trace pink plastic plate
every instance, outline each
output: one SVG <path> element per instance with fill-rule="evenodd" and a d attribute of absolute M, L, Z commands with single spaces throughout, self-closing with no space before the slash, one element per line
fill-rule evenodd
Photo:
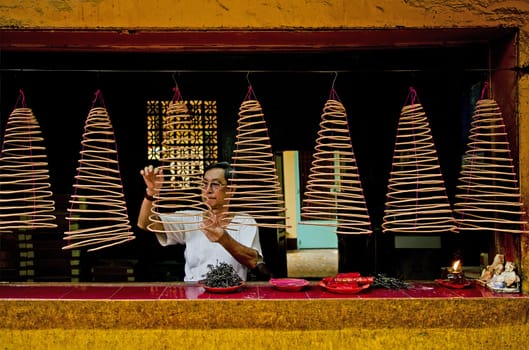
<path fill-rule="evenodd" d="M 269 282 L 272 286 L 279 290 L 288 291 L 299 291 L 305 287 L 309 285 L 309 281 L 304 279 L 288 278 L 272 278 Z"/>

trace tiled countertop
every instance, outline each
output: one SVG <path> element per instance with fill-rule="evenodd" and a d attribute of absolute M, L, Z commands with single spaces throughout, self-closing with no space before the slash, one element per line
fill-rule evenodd
<path fill-rule="evenodd" d="M 38 283 L 0 284 L 0 323 L 6 327 L 32 328 L 50 324 L 68 329 L 80 326 L 123 327 L 216 328 L 220 327 L 249 328 L 292 328 L 303 327 L 320 328 L 352 326 L 385 327 L 392 325 L 423 327 L 458 326 L 482 326 L 492 320 L 501 324 L 526 324 L 525 315 L 529 315 L 529 297 L 523 294 L 495 293 L 477 284 L 465 289 L 450 289 L 432 282 L 410 282 L 410 288 L 397 290 L 370 288 L 355 294 L 339 294 L 326 291 L 315 282 L 300 292 L 280 291 L 265 282 L 250 282 L 238 292 L 221 294 L 207 292 L 199 284 L 171 283 L 141 284 L 137 283 L 109 284 Z"/>
<path fill-rule="evenodd" d="M 197 284 L 174 283 L 74 284 L 12 283 L 0 284 L 0 338 L 5 349 L 33 348 L 82 349 L 99 349 L 123 347 L 125 339 L 129 348 L 145 349 L 158 348 L 179 348 L 230 349 L 242 347 L 255 349 L 312 348 L 352 349 L 357 348 L 375 349 L 402 348 L 403 343 L 414 349 L 517 348 L 529 338 L 529 297 L 525 295 L 495 293 L 480 286 L 461 289 L 449 289 L 432 282 L 413 282 L 410 289 L 392 290 L 370 288 L 357 294 L 337 294 L 326 291 L 314 282 L 304 290 L 298 292 L 278 291 L 267 283 L 252 282 L 238 292 L 225 294 L 208 293 Z"/>
<path fill-rule="evenodd" d="M 201 286 L 197 284 L 181 283 L 154 283 L 144 284 L 140 283 L 106 284 L 83 283 L 79 284 L 67 283 L 0 283 L 0 299 L 73 300 L 154 300 L 175 299 L 198 300 L 209 299 L 266 300 L 283 299 L 292 300 L 350 299 L 385 299 L 402 298 L 406 299 L 429 298 L 529 298 L 529 296 L 519 293 L 497 293 L 478 285 L 473 285 L 469 288 L 457 289 L 446 288 L 434 282 L 410 282 L 410 289 L 395 289 L 371 288 L 355 294 L 341 294 L 327 291 L 314 282 L 302 290 L 293 292 L 278 290 L 265 282 L 250 282 L 238 291 L 227 293 L 214 293 L 208 292 Z"/>

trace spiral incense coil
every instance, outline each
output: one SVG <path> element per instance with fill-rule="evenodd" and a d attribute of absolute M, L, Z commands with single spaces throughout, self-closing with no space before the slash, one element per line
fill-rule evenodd
<path fill-rule="evenodd" d="M 0 232 L 9 232 L 16 229 L 23 230 L 45 228 L 56 228 L 56 218 L 53 214 L 55 210 L 54 205 L 53 195 L 49 181 L 49 174 L 46 150 L 38 121 L 30 108 L 15 108 L 8 118 L 0 160 Z"/>
<path fill-rule="evenodd" d="M 192 123 L 186 103 L 179 99 L 169 104 L 164 126 L 160 168 L 163 172 L 157 175 L 164 185 L 160 188 L 156 189 L 150 218 L 151 222 L 147 227 L 151 232 L 162 233 L 175 232 L 166 229 L 167 225 L 162 225 L 162 229 L 154 229 L 157 223 L 169 224 L 173 223 L 183 224 L 195 222 L 197 212 L 204 212 L 208 209 L 201 196 L 201 189 L 203 174 L 200 161 L 189 161 L 189 154 L 194 151 L 188 145 L 192 137 Z M 169 216 L 164 216 L 164 222 L 160 218 L 160 214 L 168 214 L 178 212 L 178 217 L 174 216 L 174 220 Z M 191 229 L 177 231 L 182 233 Z"/>
<path fill-rule="evenodd" d="M 123 190 L 118 161 L 118 154 L 112 125 L 106 109 L 101 107 L 91 108 L 85 124 L 81 145 L 79 165 L 75 178 L 74 193 L 70 196 L 68 213 L 69 231 L 65 232 L 64 240 L 69 242 L 63 249 L 70 249 L 88 246 L 96 246 L 87 250 L 93 251 L 123 243 L 134 239 L 129 220 Z"/>
<path fill-rule="evenodd" d="M 482 99 L 477 102 L 472 118 L 469 140 L 459 179 L 458 191 L 454 210 L 458 215 L 458 221 L 461 230 L 476 231 L 487 231 L 509 233 L 521 233 L 525 232 L 526 221 L 518 183 L 514 168 L 502 114 L 496 101 L 491 99 Z"/>
<path fill-rule="evenodd" d="M 323 226 L 336 226 L 336 234 L 372 234 L 370 219 L 367 209 L 350 136 L 346 111 L 342 103 L 333 99 L 329 99 L 324 106 L 314 153 L 303 201 L 302 212 L 303 224 Z M 316 221 L 310 220 L 324 220 L 324 222 Z"/>
<path fill-rule="evenodd" d="M 393 158 L 393 163 L 386 198 L 385 213 L 382 226 L 384 232 L 411 234 L 424 234 L 446 232 L 457 232 L 457 226 L 448 199 L 444 182 L 438 160 L 437 154 L 426 115 L 421 104 L 413 104 L 402 107 Z"/>
<path fill-rule="evenodd" d="M 275 228 L 284 227 L 285 211 L 282 190 L 276 170 L 274 158 L 266 125 L 260 103 L 254 99 L 247 99 L 240 105 L 237 131 L 236 148 L 232 158 L 233 176 L 229 181 L 226 195 L 231 196 L 229 205 L 231 211 L 242 211 L 254 217 L 258 226 Z"/>

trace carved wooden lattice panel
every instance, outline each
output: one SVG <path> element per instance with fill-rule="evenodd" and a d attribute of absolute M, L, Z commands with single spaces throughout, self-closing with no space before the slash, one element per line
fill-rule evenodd
<path fill-rule="evenodd" d="M 233 176 L 229 181 L 227 195 L 231 196 L 230 203 L 230 211 L 242 211 L 248 213 L 256 219 L 258 226 L 275 228 L 286 227 L 284 220 L 285 211 L 282 190 L 277 173 L 268 131 L 261 106 L 250 86 L 245 99 L 239 108 L 237 134 L 234 154 L 232 158 Z"/>
<path fill-rule="evenodd" d="M 0 232 L 10 232 L 14 230 L 26 230 L 44 228 L 57 228 L 54 214 L 55 209 L 49 174 L 46 149 L 39 124 L 32 110 L 26 107 L 23 91 L 21 90 L 19 100 L 22 99 L 22 107 L 17 107 L 13 110 L 8 119 L 4 136 L 2 150 L 0 157 Z"/>
<path fill-rule="evenodd" d="M 446 232 L 457 232 L 457 226 L 448 199 L 431 131 L 427 117 L 420 103 L 415 103 L 417 96 L 415 90 L 411 87 L 408 99 L 411 99 L 411 104 L 404 106 L 401 111 L 394 150 L 392 168 L 389 181 L 382 227 L 384 233 L 424 234 Z"/>
<path fill-rule="evenodd" d="M 336 226 L 336 234 L 372 234 L 370 219 L 367 208 L 352 145 L 346 111 L 333 89 L 331 93 L 331 97 L 325 104 L 321 118 L 315 149 L 305 192 L 302 209 L 303 224 Z M 319 220 L 314 222 L 309 220 Z"/>
<path fill-rule="evenodd" d="M 181 138 L 173 139 L 172 142 L 177 142 L 186 148 L 178 152 L 187 152 L 190 161 L 200 160 L 204 164 L 208 164 L 217 161 L 219 151 L 218 144 L 217 101 L 192 99 L 187 101 L 180 98 L 181 102 L 185 104 L 189 114 L 188 122 L 190 123 L 188 134 L 185 138 Z M 155 100 L 147 101 L 147 148 L 148 152 L 147 157 L 151 160 L 160 160 L 162 156 L 162 145 L 164 142 L 164 127 L 169 123 L 164 119 L 168 118 L 168 109 L 170 104 L 174 104 L 176 100 L 166 101 Z"/>
<path fill-rule="evenodd" d="M 506 233 L 525 233 L 526 219 L 526 213 L 521 202 L 520 190 L 512 159 L 506 130 L 501 111 L 496 101 L 492 99 L 482 99 L 477 102 L 473 113 L 468 144 L 459 179 L 458 191 L 454 210 L 458 215 L 458 222 L 462 231 L 486 231 Z"/>
<path fill-rule="evenodd" d="M 130 241 L 134 238 L 127 212 L 118 160 L 118 152 L 113 127 L 107 110 L 103 107 L 92 107 L 86 120 L 81 143 L 82 148 L 80 154 L 79 165 L 73 188 L 73 193 L 70 197 L 68 213 L 69 229 L 65 234 L 64 240 L 68 242 L 64 249 L 92 246 L 88 251 L 93 251 Z M 102 96 L 98 90 L 94 104 L 98 99 L 102 103 Z"/>
<path fill-rule="evenodd" d="M 162 137 L 163 127 L 162 129 L 163 119 L 163 115 L 165 115 L 169 101 L 152 100 L 147 102 L 147 159 L 151 160 L 155 160 L 159 159 L 161 150 Z"/>

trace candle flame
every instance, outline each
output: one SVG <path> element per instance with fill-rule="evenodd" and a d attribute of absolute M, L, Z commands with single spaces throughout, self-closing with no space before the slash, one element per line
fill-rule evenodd
<path fill-rule="evenodd" d="M 453 267 L 452 267 L 454 272 L 458 272 L 461 271 L 461 265 L 460 260 L 458 260 L 454 262 Z"/>

